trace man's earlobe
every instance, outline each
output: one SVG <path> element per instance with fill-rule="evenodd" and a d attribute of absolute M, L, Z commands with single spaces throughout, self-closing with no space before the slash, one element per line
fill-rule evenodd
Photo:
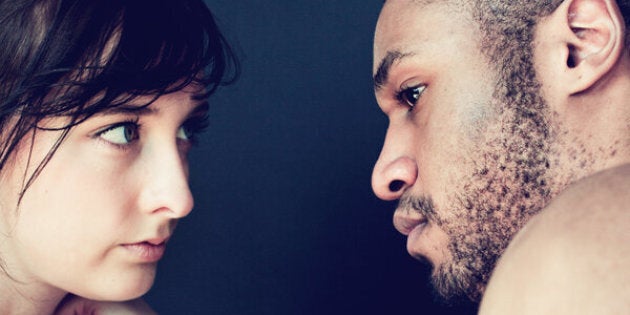
<path fill-rule="evenodd" d="M 567 41 L 568 56 L 566 61 L 569 78 L 570 93 L 575 94 L 585 91 L 592 87 L 614 67 L 624 49 L 625 25 L 615 0 L 570 0 L 563 5 L 568 5 L 566 12 L 566 17 L 571 33 Z"/>

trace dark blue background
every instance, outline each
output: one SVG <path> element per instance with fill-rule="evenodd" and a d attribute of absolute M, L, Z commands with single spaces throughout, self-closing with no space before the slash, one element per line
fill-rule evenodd
<path fill-rule="evenodd" d="M 408 256 L 405 249 L 405 238 L 397 233 L 390 222 L 395 204 L 380 201 L 373 196 L 370 186 L 371 171 L 385 134 L 387 121 L 374 100 L 371 77 L 373 31 L 383 0 L 348 0 L 334 1 L 312 0 L 207 0 L 226 36 L 235 47 L 242 60 L 242 76 L 236 84 L 221 90 L 211 98 L 211 124 L 200 145 L 191 155 L 191 185 L 197 201 L 193 213 L 181 222 L 164 259 L 160 264 L 155 286 L 145 298 L 161 314 L 213 314 L 224 315 L 275 314 L 473 314 L 473 308 L 440 306 L 434 302 L 427 282 L 429 269 Z"/>

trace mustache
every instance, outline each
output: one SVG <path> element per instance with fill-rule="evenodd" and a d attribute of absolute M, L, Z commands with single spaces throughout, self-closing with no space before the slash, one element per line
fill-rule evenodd
<path fill-rule="evenodd" d="M 414 211 L 419 213 L 427 218 L 431 220 L 436 218 L 436 212 L 433 200 L 430 196 L 420 196 L 404 195 L 399 201 L 397 211 Z"/>

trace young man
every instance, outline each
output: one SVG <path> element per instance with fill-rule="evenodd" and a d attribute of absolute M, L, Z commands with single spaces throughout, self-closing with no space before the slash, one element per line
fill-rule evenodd
<path fill-rule="evenodd" d="M 462 294 L 482 303 L 481 312 L 495 314 L 588 313 L 594 307 L 601 313 L 630 309 L 630 148 L 630 58 L 627 31 L 630 1 L 592 0 L 501 1 L 497 0 L 387 0 L 378 19 L 374 45 L 374 80 L 377 102 L 390 121 L 386 139 L 371 180 L 375 194 L 383 200 L 400 200 L 393 221 L 399 231 L 408 236 L 407 249 L 412 256 L 429 261 L 433 266 L 433 283 L 440 294 L 447 298 Z"/>

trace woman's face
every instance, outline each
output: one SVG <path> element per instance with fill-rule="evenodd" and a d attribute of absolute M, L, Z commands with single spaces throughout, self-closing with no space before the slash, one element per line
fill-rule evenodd
<path fill-rule="evenodd" d="M 56 288 L 92 299 L 124 300 L 143 295 L 153 283 L 157 262 L 161 257 L 178 219 L 187 215 L 194 205 L 188 183 L 187 153 L 192 145 L 192 135 L 200 124 L 206 108 L 192 98 L 192 87 L 182 91 L 162 96 L 146 109 L 133 111 L 138 107 L 122 108 L 98 114 L 72 129 L 63 143 L 26 192 L 20 204 L 16 207 L 24 179 L 30 177 L 60 135 L 59 131 L 37 131 L 31 141 L 31 134 L 22 144 L 0 178 L 0 255 L 5 269 L 16 281 L 28 286 Z M 44 121 L 46 127 L 59 126 L 66 122 L 62 117 Z M 150 99 L 140 98 L 138 104 Z M 32 155 L 28 158 L 32 143 Z"/>

